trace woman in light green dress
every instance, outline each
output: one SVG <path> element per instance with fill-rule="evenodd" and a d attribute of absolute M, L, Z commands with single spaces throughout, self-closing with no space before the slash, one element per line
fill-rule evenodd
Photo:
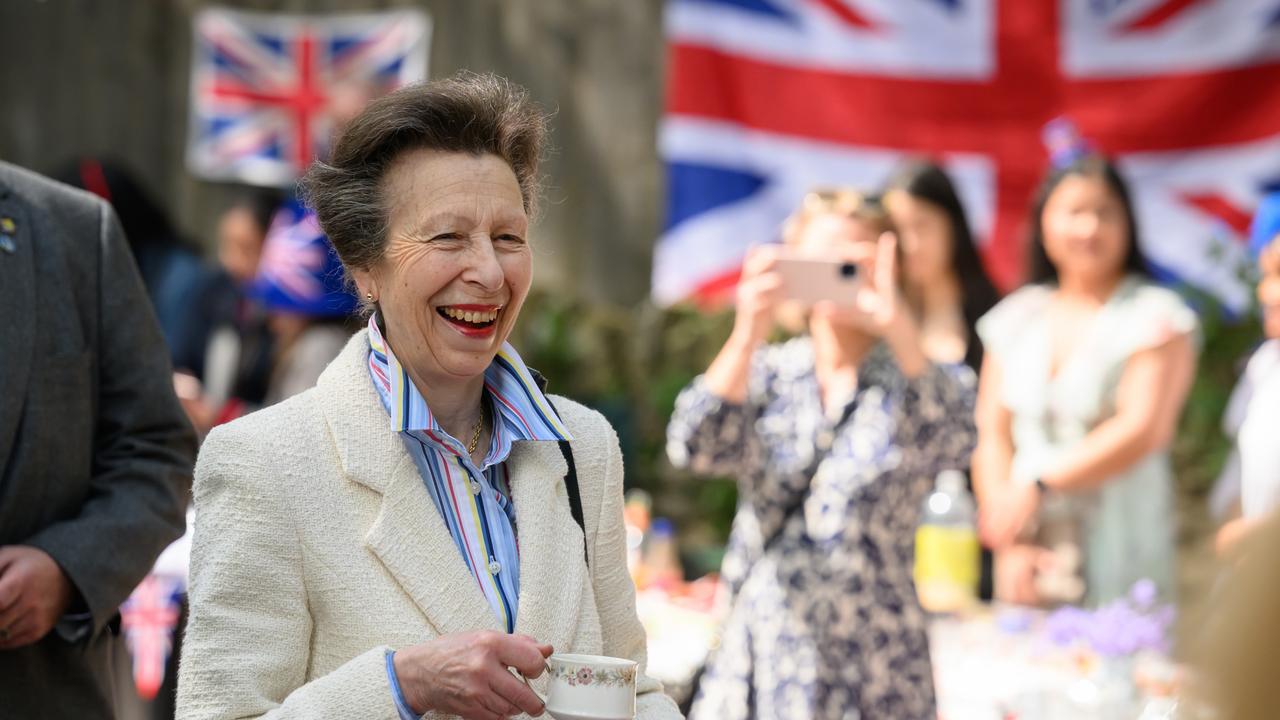
<path fill-rule="evenodd" d="M 984 540 L 996 550 L 996 596 L 1004 600 L 1032 604 L 1080 600 L 1101 603 L 1122 595 L 1139 579 L 1150 578 L 1168 598 L 1173 591 L 1176 519 L 1168 448 L 1194 375 L 1198 325 L 1195 314 L 1172 292 L 1153 284 L 1145 270 L 1127 191 L 1115 168 L 1100 156 L 1082 156 L 1052 172 L 1038 197 L 1033 214 L 1030 283 L 998 304 L 977 325 L 987 351 L 981 376 L 978 404 L 979 443 L 972 463 Z"/>

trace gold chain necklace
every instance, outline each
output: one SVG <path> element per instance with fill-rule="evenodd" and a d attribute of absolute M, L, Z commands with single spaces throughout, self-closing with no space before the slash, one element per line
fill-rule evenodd
<path fill-rule="evenodd" d="M 472 438 L 467 448 L 469 455 L 473 455 L 478 447 L 481 434 L 484 426 L 485 410 L 483 402 L 481 405 L 481 411 L 473 430 Z"/>

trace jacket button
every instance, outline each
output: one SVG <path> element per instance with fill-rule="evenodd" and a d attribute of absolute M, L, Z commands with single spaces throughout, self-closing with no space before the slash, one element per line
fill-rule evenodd
<path fill-rule="evenodd" d="M 502 569 L 500 563 L 495 560 L 491 558 L 488 566 L 488 570 L 491 575 L 496 575 L 500 573 Z"/>

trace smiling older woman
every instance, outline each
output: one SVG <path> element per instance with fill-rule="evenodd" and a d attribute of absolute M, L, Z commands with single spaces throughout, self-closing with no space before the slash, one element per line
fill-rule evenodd
<path fill-rule="evenodd" d="M 507 668 L 537 677 L 553 649 L 627 657 L 639 662 L 637 718 L 679 718 L 657 682 L 643 675 L 645 643 L 626 566 L 622 510 L 622 464 L 616 436 L 602 416 L 564 398 L 550 399 L 507 341 L 533 276 L 528 221 L 535 204 L 544 118 L 519 89 L 496 77 L 466 74 L 400 90 L 372 103 L 338 138 L 330 164 L 316 164 L 305 183 L 320 219 L 371 312 L 368 329 L 356 335 L 311 391 L 217 429 L 208 437 L 197 468 L 190 618 L 179 685 L 179 717 L 192 719 L 264 717 L 351 718 L 461 717 L 486 719 L 542 713 L 542 703 Z"/>

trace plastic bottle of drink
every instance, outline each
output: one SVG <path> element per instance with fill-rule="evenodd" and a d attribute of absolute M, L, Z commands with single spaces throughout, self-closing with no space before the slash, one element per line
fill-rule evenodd
<path fill-rule="evenodd" d="M 976 604 L 980 563 L 980 549 L 976 529 L 976 509 L 974 501 L 966 487 L 966 477 L 961 471 L 945 470 L 937 476 L 934 490 L 925 500 L 916 536 L 915 581 L 921 605 L 928 611 L 938 613 L 960 612 Z"/>

